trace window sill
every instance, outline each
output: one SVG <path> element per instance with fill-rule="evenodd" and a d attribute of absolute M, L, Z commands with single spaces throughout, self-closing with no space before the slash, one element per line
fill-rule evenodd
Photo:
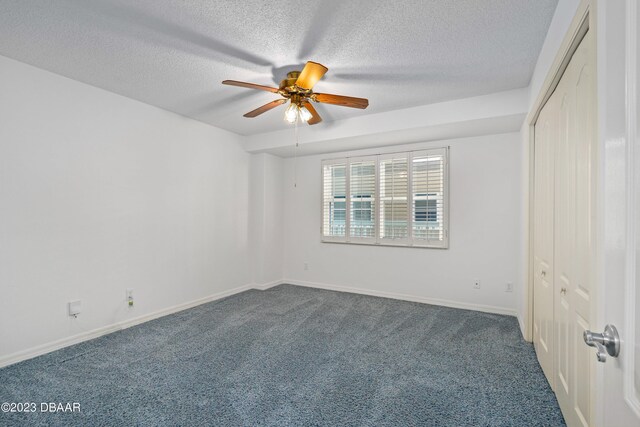
<path fill-rule="evenodd" d="M 322 240 L 321 239 L 321 244 L 322 243 L 345 245 L 367 246 L 388 247 L 415 248 L 422 249 L 449 249 L 448 242 L 445 242 L 440 245 L 417 245 L 386 243 L 359 242 L 351 241 Z"/>

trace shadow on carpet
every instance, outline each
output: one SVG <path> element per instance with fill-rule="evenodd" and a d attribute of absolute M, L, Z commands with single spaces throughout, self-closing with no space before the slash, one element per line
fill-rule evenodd
<path fill-rule="evenodd" d="M 286 285 L 281 285 L 265 291 L 252 290 L 41 356 L 0 370 L 0 402 L 35 402 L 38 413 L 0 413 L 0 425 L 121 426 L 141 425 L 288 426 L 565 426 L 558 404 L 538 364 L 532 345 L 522 339 L 516 319 L 512 317 L 374 297 Z M 80 413 L 40 413 L 40 402 L 80 403 Z"/>

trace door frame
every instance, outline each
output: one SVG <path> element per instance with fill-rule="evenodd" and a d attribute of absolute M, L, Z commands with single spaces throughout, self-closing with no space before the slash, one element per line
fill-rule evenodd
<path fill-rule="evenodd" d="M 542 109 L 557 87 L 571 59 L 587 32 L 591 33 L 591 40 L 595 61 L 593 65 L 593 80 L 596 85 L 598 81 L 597 60 L 598 56 L 597 47 L 597 19 L 596 0 L 581 0 L 570 26 L 566 33 L 543 83 L 527 115 L 523 128 L 523 148 L 525 159 L 524 165 L 528 168 L 527 174 L 528 180 L 525 215 L 525 226 L 527 231 L 525 237 L 526 255 L 525 259 L 526 289 L 523 319 L 523 334 L 526 341 L 533 341 L 534 307 L 534 228 L 535 144 L 535 125 Z M 595 260 L 596 264 L 593 283 L 590 321 L 591 325 L 599 325 L 600 312 L 597 306 L 597 299 L 600 293 L 601 263 Z M 590 401 L 591 419 L 598 423 L 598 418 L 602 412 L 597 405 L 597 395 L 595 389 L 598 380 L 596 370 L 592 361 L 589 374 L 591 386 Z M 595 153 L 595 164 L 600 166 L 602 155 L 599 147 Z M 599 235 L 597 233 L 594 252 L 598 258 L 600 252 Z M 599 139 L 600 130 L 596 119 L 596 139 Z M 596 221 L 600 221 L 600 213 L 598 209 Z M 601 190 L 599 187 L 594 189 L 598 194 Z M 595 103 L 597 110 L 598 106 L 597 99 Z M 599 174 L 598 167 L 595 174 Z"/>
<path fill-rule="evenodd" d="M 626 109 L 627 163 L 627 228 L 626 278 L 624 289 L 626 304 L 625 310 L 626 318 L 625 328 L 632 340 L 627 339 L 627 345 L 622 350 L 626 360 L 635 362 L 634 358 L 638 356 L 634 346 L 638 345 L 638 326 L 628 313 L 635 313 L 639 308 L 634 305 L 638 302 L 637 293 L 639 289 L 640 278 L 638 274 L 637 255 L 640 244 L 638 224 L 636 219 L 640 213 L 640 199 L 637 192 L 638 185 L 640 181 L 640 122 L 638 122 L 640 89 L 640 57 L 638 53 L 640 49 L 640 26 L 637 19 L 640 14 L 640 7 L 635 0 L 626 0 L 626 16 L 627 20 L 625 32 L 626 44 L 625 61 Z M 634 394 L 634 383 L 626 376 L 623 386 L 624 397 L 634 412 L 640 417 L 640 402 Z"/>
<path fill-rule="evenodd" d="M 524 319 L 524 340 L 531 342 L 533 338 L 533 293 L 534 289 L 533 282 L 534 278 L 533 259 L 534 254 L 533 245 L 534 190 L 535 180 L 534 171 L 535 125 L 542 109 L 556 88 L 570 61 L 570 60 L 587 31 L 592 31 L 593 49 L 596 50 L 596 28 L 595 21 L 596 15 L 595 0 L 582 0 L 559 49 L 542 86 L 525 120 L 524 139 L 525 154 L 528 159 L 528 188 L 527 206 L 525 223 L 527 232 L 525 237 L 527 254 L 526 259 L 526 299 Z M 594 81 L 597 81 L 597 74 L 594 74 Z M 594 63 L 594 72 L 597 73 L 596 67 Z M 597 57 L 597 50 L 594 55 Z"/>
<path fill-rule="evenodd" d="M 635 425 L 640 418 L 640 399 L 636 393 L 634 375 L 637 371 L 634 358 L 637 354 L 638 339 L 636 317 L 638 313 L 637 296 L 639 279 L 637 256 L 640 244 L 638 221 L 640 210 L 640 197 L 638 191 L 640 180 L 640 124 L 638 116 L 638 98 L 640 94 L 640 77 L 638 73 L 640 25 L 638 21 L 639 11 L 637 0 L 620 0 L 600 4 L 599 27 L 601 31 L 601 45 L 608 53 L 599 60 L 602 78 L 598 88 L 600 99 L 600 149 L 603 153 L 601 185 L 604 191 L 600 209 L 605 220 L 601 225 L 603 238 L 601 248 L 601 282 L 600 296 L 600 329 L 606 322 L 618 325 L 621 342 L 621 354 L 618 358 L 598 367 L 598 402 L 601 402 L 599 424 L 604 425 L 608 420 L 621 421 L 625 425 Z"/>

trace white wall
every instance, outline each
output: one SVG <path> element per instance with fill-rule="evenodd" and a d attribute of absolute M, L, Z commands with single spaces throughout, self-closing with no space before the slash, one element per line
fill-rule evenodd
<path fill-rule="evenodd" d="M 337 151 L 354 150 L 476 136 L 514 132 L 518 131 L 526 114 L 529 92 L 527 87 L 508 91 L 397 110 L 359 116 L 313 126 L 300 126 L 299 131 L 299 146 L 298 155 L 308 155 L 328 153 Z M 245 147 L 248 152 L 255 153 L 266 152 L 283 157 L 294 156 L 292 141 L 295 139 L 291 127 L 280 130 L 245 137 Z"/>
<path fill-rule="evenodd" d="M 285 220 L 284 277 L 286 282 L 320 286 L 335 286 L 353 288 L 357 291 L 378 294 L 393 293 L 419 300 L 436 300 L 454 305 L 495 310 L 514 314 L 516 306 L 514 294 L 505 292 L 505 284 L 512 281 L 517 288 L 523 285 L 516 254 L 522 245 L 520 205 L 521 176 L 520 171 L 520 137 L 518 132 L 379 149 L 311 156 L 286 160 L 286 173 L 284 178 L 285 206 Z M 424 249 L 320 243 L 321 207 L 321 181 L 320 164 L 322 159 L 340 156 L 369 154 L 445 146 L 450 145 L 450 249 Z M 472 286 L 475 278 L 479 278 L 483 284 L 480 290 L 474 290 Z M 297 188 L 292 186 L 295 161 L 297 161 Z M 306 261 L 310 269 L 303 270 Z"/>
<path fill-rule="evenodd" d="M 288 133 L 245 138 L 0 56 L 0 318 L 0 363 L 25 350 L 202 298 L 253 285 L 266 285 L 283 279 L 311 285 L 340 285 L 367 292 L 403 294 L 410 297 L 516 311 L 525 316 L 525 261 L 527 144 L 524 134 L 502 134 L 411 145 L 412 148 L 451 145 L 451 249 L 445 250 L 372 247 L 320 244 L 319 163 L 326 155 L 297 158 L 298 188 L 293 187 L 293 159 L 284 160 L 268 154 L 247 155 L 239 146 L 258 152 L 267 148 L 289 154 Z M 560 0 L 529 88 L 480 98 L 481 107 L 457 108 L 469 100 L 455 101 L 456 109 L 431 112 L 429 121 L 443 116 L 461 130 L 469 121 L 465 114 L 486 114 L 508 120 L 498 125 L 508 127 L 526 111 L 525 95 L 531 105 L 580 0 Z M 375 143 L 380 145 L 417 140 L 405 130 L 430 123 L 405 123 L 386 116 L 380 124 L 365 117 L 366 127 L 358 121 L 348 123 L 352 146 Z M 304 139 L 310 129 L 302 129 L 302 147 L 317 142 L 316 151 L 330 152 L 346 143 L 344 129 L 334 125 L 321 141 Z M 66 316 L 66 302 L 81 298 L 84 311 L 77 320 Z M 135 306 L 130 310 L 125 303 L 125 288 L 134 288 Z M 498 126 L 492 122 L 487 127 L 469 126 L 478 136 Z M 437 130 L 427 139 L 444 138 L 457 132 Z M 367 153 L 402 150 L 402 145 L 358 152 Z M 500 191 L 481 198 L 487 185 L 498 186 Z M 480 292 L 470 288 L 474 277 L 483 280 Z M 513 281 L 515 293 L 504 293 L 505 282 Z M 392 126 L 393 132 L 383 132 L 383 126 Z"/>
<path fill-rule="evenodd" d="M 0 362 L 10 354 L 194 300 L 250 284 L 248 225 L 249 205 L 249 156 L 241 147 L 239 136 L 0 56 L 0 341 Z M 77 320 L 67 316 L 67 301 L 81 298 L 83 311 Z M 135 289 L 135 307 L 130 310 L 125 303 L 125 288 Z"/>
<path fill-rule="evenodd" d="M 541 50 L 537 60 L 529 87 L 528 114 L 539 95 L 563 41 L 569 29 L 580 4 L 581 0 L 559 0 L 558 4 Z M 521 286 L 515 289 L 516 305 L 521 328 L 526 337 L 524 321 L 529 315 L 528 304 L 529 239 L 529 180 L 530 152 L 529 129 L 528 123 L 523 122 L 520 132 L 521 154 L 521 173 L 522 179 L 521 198 L 522 228 L 520 232 L 523 237 L 523 243 L 518 253 L 518 262 L 521 267 Z"/>
<path fill-rule="evenodd" d="M 264 153 L 251 155 L 250 186 L 251 190 L 250 215 L 250 227 L 252 259 L 253 284 L 259 287 L 281 281 L 283 272 L 283 210 L 283 159 L 269 154 Z"/>
<path fill-rule="evenodd" d="M 0 365 L 97 333 L 200 299 L 290 279 L 306 283 L 338 284 L 370 290 L 512 310 L 514 295 L 502 292 L 507 280 L 519 286 L 510 253 L 520 236 L 496 227 L 512 227 L 512 205 L 489 221 L 477 221 L 484 211 L 487 215 L 493 208 L 475 192 L 457 192 L 479 182 L 477 176 L 514 175 L 513 163 L 504 162 L 499 169 L 482 170 L 497 156 L 507 159 L 516 156 L 512 134 L 447 141 L 452 147 L 452 171 L 452 232 L 450 251 L 325 245 L 319 244 L 319 159 L 325 156 L 297 158 L 298 188 L 293 187 L 294 160 L 243 151 L 243 137 L 0 56 L 0 118 L 0 342 Z M 380 267 L 380 257 L 392 256 L 394 269 L 403 273 L 394 279 L 390 269 L 372 270 L 368 278 L 346 261 L 350 255 L 357 263 Z M 477 250 L 493 231 L 509 240 L 496 244 L 497 251 Z M 67 316 L 67 302 L 80 298 L 83 311 L 77 319 Z M 295 198 L 300 194 L 308 201 L 309 216 L 296 216 Z M 135 306 L 128 309 L 125 299 L 125 289 L 134 288 Z M 477 277 L 484 282 L 480 291 L 471 291 L 471 281 Z M 497 184 L 511 188 L 516 181 L 499 179 Z M 400 145 L 368 152 L 404 149 Z M 411 147 L 438 146 L 444 143 L 426 143 Z M 488 263 L 504 265 L 498 270 L 488 267 Z M 506 206 L 514 196 L 498 200 Z M 305 260 L 310 266 L 309 272 L 301 269 Z"/>

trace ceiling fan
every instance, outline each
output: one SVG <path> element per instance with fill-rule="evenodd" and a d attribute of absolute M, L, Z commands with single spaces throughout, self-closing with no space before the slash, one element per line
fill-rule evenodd
<path fill-rule="evenodd" d="M 291 123 L 297 122 L 298 118 L 310 125 L 318 124 L 322 120 L 310 101 L 354 108 L 364 109 L 368 108 L 368 99 L 337 95 L 312 92 L 313 87 L 324 75 L 328 70 L 328 68 L 316 62 L 308 61 L 302 71 L 292 71 L 288 73 L 286 78 L 282 80 L 278 88 L 226 79 L 222 84 L 266 91 L 279 94 L 284 98 L 275 100 L 245 114 L 244 117 L 252 118 L 290 101 L 290 105 L 285 111 L 285 120 Z"/>

